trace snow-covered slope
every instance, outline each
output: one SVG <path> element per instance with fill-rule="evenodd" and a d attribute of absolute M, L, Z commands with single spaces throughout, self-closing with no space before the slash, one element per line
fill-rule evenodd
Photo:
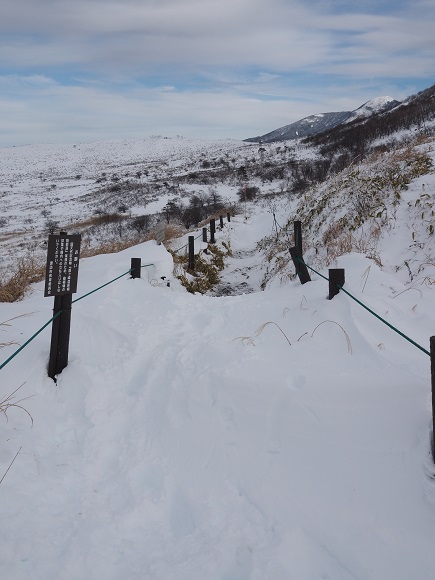
<path fill-rule="evenodd" d="M 165 248 L 151 241 L 120 253 L 81 260 L 78 297 L 127 271 L 132 256 L 148 264 L 141 279 L 122 278 L 73 305 L 69 365 L 55 383 L 45 375 L 50 334 L 47 328 L 0 371 L 2 397 L 23 385 L 15 397 L 24 410 L 13 406 L 0 419 L 0 497 L 1 513 L 0 577 L 10 580 L 231 580 L 319 579 L 348 580 L 432 580 L 435 567 L 435 471 L 430 456 L 430 358 L 341 293 L 328 302 L 326 281 L 313 273 L 313 281 L 303 286 L 296 281 L 246 295 L 218 298 L 187 294 L 172 276 L 172 258 Z M 346 269 L 346 289 L 425 348 L 435 327 L 433 286 L 423 284 L 415 291 L 362 255 L 353 254 L 339 258 L 337 265 Z M 229 244 L 254 289 L 262 274 L 250 262 L 256 242 L 284 220 L 284 209 L 254 206 L 251 214 L 234 218 L 217 237 Z M 42 283 L 23 302 L 0 305 L 1 341 L 22 343 L 51 317 L 52 300 L 43 297 Z M 228 282 L 238 281 L 234 260 L 223 273 Z M 18 348 L 13 344 L 0 349 L 3 361 Z"/>
<path fill-rule="evenodd" d="M 351 118 L 352 112 L 330 112 L 313 115 L 270 132 L 264 135 L 247 139 L 246 142 L 254 142 L 265 143 L 303 138 L 314 135 L 333 128 L 345 122 Z"/>
<path fill-rule="evenodd" d="M 352 115 L 349 119 L 348 122 L 357 118 L 364 117 L 368 117 L 374 114 L 378 114 L 392 109 L 400 104 L 400 102 L 388 96 L 383 96 L 372 99 L 365 103 L 360 107 L 352 111 Z"/>
<path fill-rule="evenodd" d="M 202 164 L 217 157 L 239 158 L 248 147 L 246 143 L 230 140 L 210 141 L 156 136 L 146 139 L 109 141 L 63 145 L 44 144 L 0 149 L 0 264 L 0 280 L 5 277 L 16 258 L 30 254 L 38 259 L 45 254 L 45 244 L 50 227 L 75 231 L 84 222 L 90 225 L 89 220 L 103 213 L 119 213 L 119 207 L 124 206 L 130 215 L 141 215 L 160 211 L 170 197 L 189 194 L 188 186 L 182 189 L 175 181 L 176 177 L 202 169 Z M 222 186 L 219 191 L 226 197 L 232 194 L 232 190 Z M 208 190 L 207 186 L 198 184 L 198 188 Z M 106 242 L 99 231 L 100 243 Z M 127 237 L 128 232 L 124 231 L 123 236 Z"/>
<path fill-rule="evenodd" d="M 246 139 L 247 142 L 253 142 L 268 143 L 272 142 L 297 139 L 312 136 L 332 129 L 344 123 L 348 123 L 359 118 L 364 118 L 387 111 L 400 104 L 398 101 L 386 96 L 372 99 L 354 111 L 334 112 L 323 113 L 310 116 L 303 119 L 270 132 L 264 135 L 252 138 Z"/>

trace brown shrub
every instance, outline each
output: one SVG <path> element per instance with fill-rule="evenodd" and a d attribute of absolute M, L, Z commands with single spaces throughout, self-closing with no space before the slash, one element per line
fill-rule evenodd
<path fill-rule="evenodd" d="M 0 280 L 0 302 L 14 302 L 22 299 L 31 284 L 43 280 L 45 273 L 45 266 L 38 262 L 32 257 L 24 257 L 19 259 L 16 271 L 6 280 Z"/>

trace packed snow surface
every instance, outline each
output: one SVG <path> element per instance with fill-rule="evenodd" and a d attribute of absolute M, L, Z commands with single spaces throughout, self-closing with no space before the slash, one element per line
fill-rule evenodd
<path fill-rule="evenodd" d="M 256 241 L 272 226 L 270 214 L 234 219 L 223 228 L 233 250 L 232 270 L 222 273 L 230 283 L 236 257 L 255 291 L 245 295 L 214 297 L 188 294 L 172 276 L 172 255 L 152 241 L 119 253 L 81 260 L 77 298 L 128 271 L 131 257 L 141 257 L 144 266 L 140 280 L 125 276 L 73 305 L 69 364 L 55 383 L 46 374 L 50 337 L 49 326 L 0 371 L 2 398 L 22 385 L 14 400 L 26 399 L 0 416 L 0 489 L 1 518 L 0 577 L 6 580 L 205 580 L 433 580 L 435 568 L 435 482 L 430 450 L 430 358 L 386 326 L 342 292 L 329 302 L 327 282 L 315 274 L 303 287 L 296 281 L 258 291 L 251 255 Z M 434 330 L 433 287 L 408 288 L 360 254 L 341 257 L 337 266 L 346 268 L 346 289 L 426 349 Z M 0 314 L 1 342 L 23 343 L 51 317 L 52 299 L 44 298 L 42 282 L 22 302 L 0 305 Z M 16 350 L 17 344 L 0 349 L 3 361 Z"/>

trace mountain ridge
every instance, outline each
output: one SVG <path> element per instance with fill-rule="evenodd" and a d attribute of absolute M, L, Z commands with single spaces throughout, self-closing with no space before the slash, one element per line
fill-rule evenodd
<path fill-rule="evenodd" d="M 332 129 L 342 124 L 348 123 L 355 120 L 367 118 L 373 115 L 381 114 L 392 109 L 402 103 L 388 96 L 382 97 L 376 97 L 368 101 L 353 111 L 331 112 L 317 114 L 308 116 L 300 120 L 272 131 L 261 136 L 245 139 L 246 142 L 263 143 L 268 143 L 279 141 L 299 139 L 316 135 Z"/>

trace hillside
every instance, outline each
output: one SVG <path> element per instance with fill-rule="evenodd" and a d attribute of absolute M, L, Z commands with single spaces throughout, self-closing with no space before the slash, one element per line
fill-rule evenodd
<path fill-rule="evenodd" d="M 83 234 L 83 250 L 72 317 L 69 363 L 54 383 L 47 375 L 53 299 L 43 297 L 43 281 L 22 286 L 21 300 L 0 302 L 0 487 L 1 518 L 0 577 L 10 580 L 131 580 L 300 580 L 432 580 L 435 567 L 435 468 L 431 452 L 432 423 L 429 337 L 435 335 L 435 125 L 430 90 L 375 121 L 353 122 L 305 141 L 257 144 L 229 141 L 212 142 L 156 137 L 142 140 L 1 149 L 0 289 L 4 295 L 31 271 L 35 281 L 45 257 L 47 233 L 62 228 Z M 289 257 L 295 219 L 303 223 L 304 258 L 310 269 L 311 281 L 301 286 Z M 336 297 L 328 301 L 328 268 L 345 268 L 345 285 Z M 215 247 L 201 240 L 211 215 L 232 214 L 217 231 Z M 187 235 L 195 236 L 196 269 L 186 272 Z M 156 222 L 167 221 L 167 237 L 161 246 L 153 239 Z M 129 278 L 132 257 L 142 259 L 142 278 Z"/>
<path fill-rule="evenodd" d="M 73 306 L 69 365 L 55 383 L 45 375 L 50 331 L 45 330 L 2 369 L 2 391 L 6 396 L 22 384 L 0 424 L 1 453 L 0 457 L 2 522 L 1 577 L 19 580 L 119 579 L 180 580 L 270 578 L 315 578 L 392 580 L 412 578 L 431 580 L 435 563 L 432 540 L 435 529 L 435 478 L 430 453 L 430 381 L 428 356 L 390 330 L 342 293 L 328 302 L 326 282 L 318 276 L 304 286 L 295 281 L 262 292 L 217 298 L 186 293 L 172 274 L 172 256 L 152 241 L 121 252 L 82 260 L 79 277 L 79 297 L 126 272 L 132 256 L 149 265 L 137 281 L 124 276 Z M 337 265 L 346 269 L 346 289 L 426 348 L 434 327 L 433 286 L 420 283 L 414 290 L 359 253 L 339 258 Z M 52 300 L 43 297 L 41 282 L 28 298 L 13 304 L 0 303 L 2 326 L 5 358 L 51 317 Z M 273 227 L 272 215 L 260 210 L 232 220 L 217 237 L 228 245 L 252 284 L 261 277 L 248 259 L 257 241 Z M 238 282 L 230 263 L 223 273 L 228 282 Z"/>
<path fill-rule="evenodd" d="M 37 269 L 44 261 L 47 234 L 61 229 L 82 235 L 84 256 L 124 248 L 151 236 L 156 223 L 163 219 L 188 228 L 220 210 L 237 212 L 241 189 L 246 185 L 258 191 L 257 202 L 268 203 L 272 196 L 287 208 L 287 216 L 291 214 L 301 195 L 313 195 L 325 183 L 358 164 L 363 168 L 371 156 L 396 151 L 403 156 L 403 147 L 413 149 L 426 139 L 429 148 L 435 125 L 435 88 L 431 87 L 381 115 L 379 109 L 393 103 L 388 99 L 370 101 L 355 112 L 357 119 L 306 139 L 257 144 L 227 140 L 211 142 L 158 136 L 141 140 L 125 140 L 60 146 L 46 145 L 0 149 L 0 287 L 20 266 L 20 260 L 24 260 L 25 268 L 30 264 Z M 379 113 L 365 117 L 375 109 Z M 375 173 L 382 173 L 381 163 Z"/>
<path fill-rule="evenodd" d="M 357 120 L 366 119 L 374 115 L 379 115 L 400 105 L 400 102 L 395 100 L 390 97 L 378 97 L 367 102 L 353 111 L 333 112 L 323 113 L 309 116 L 301 120 L 272 131 L 264 135 L 246 139 L 246 142 L 269 143 L 305 138 L 330 131 L 336 127 Z"/>

